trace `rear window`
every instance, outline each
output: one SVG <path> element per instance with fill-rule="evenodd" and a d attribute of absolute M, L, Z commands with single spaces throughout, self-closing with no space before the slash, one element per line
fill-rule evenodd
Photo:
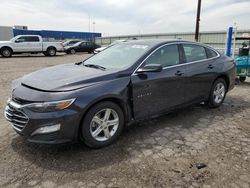
<path fill-rule="evenodd" d="M 26 37 L 25 41 L 28 42 L 39 42 L 39 38 L 34 36 L 35 37 L 31 36 L 30 37 Z"/>
<path fill-rule="evenodd" d="M 191 44 L 183 44 L 184 52 L 186 57 L 186 61 L 189 62 L 197 61 L 207 59 L 207 56 L 205 48 L 202 46 Z"/>
<path fill-rule="evenodd" d="M 207 57 L 210 58 L 216 57 L 217 55 L 217 54 L 214 50 L 207 48 L 206 49 Z"/>

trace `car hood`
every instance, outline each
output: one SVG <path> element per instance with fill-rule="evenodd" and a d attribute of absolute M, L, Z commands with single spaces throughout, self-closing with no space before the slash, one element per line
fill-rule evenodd
<path fill-rule="evenodd" d="M 0 45 L 3 44 L 10 44 L 12 42 L 8 41 L 0 41 Z"/>
<path fill-rule="evenodd" d="M 103 47 L 100 47 L 95 50 L 99 51 L 97 50 L 101 51 L 107 48 L 107 46 Z"/>
<path fill-rule="evenodd" d="M 21 80 L 22 85 L 30 88 L 39 90 L 44 91 L 51 91 L 55 92 L 64 91 L 69 91 L 78 89 L 90 86 L 101 82 L 107 80 L 112 79 L 114 76 L 115 70 L 105 70 L 105 71 L 95 68 L 85 67 L 81 64 L 82 65 L 70 64 L 60 65 L 47 68 L 34 72 L 24 76 Z"/>
<path fill-rule="evenodd" d="M 66 49 L 71 48 L 73 46 L 71 45 L 67 45 L 63 47 Z"/>

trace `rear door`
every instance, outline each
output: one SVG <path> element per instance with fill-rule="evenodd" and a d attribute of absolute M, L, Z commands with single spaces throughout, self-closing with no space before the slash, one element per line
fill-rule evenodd
<path fill-rule="evenodd" d="M 163 67 L 163 71 L 159 72 L 134 73 L 131 77 L 133 96 L 133 100 L 134 114 L 136 119 L 139 119 L 149 115 L 159 114 L 171 109 L 183 103 L 183 101 L 185 90 L 185 65 L 180 64 L 181 59 L 179 53 L 179 46 L 176 44 L 172 44 L 170 45 L 166 45 L 155 50 L 144 62 L 141 66 L 142 67 L 148 64 L 161 64 Z"/>
<path fill-rule="evenodd" d="M 27 47 L 28 49 L 27 50 L 31 52 L 41 52 L 42 50 L 42 42 L 38 36 L 28 36 L 30 37 L 26 37 Z"/>
<path fill-rule="evenodd" d="M 218 55 L 216 52 L 211 49 L 205 47 L 197 44 L 191 43 L 185 43 L 181 46 L 183 46 L 184 56 L 185 54 L 186 74 L 187 77 L 186 82 L 186 89 L 185 102 L 193 102 L 201 100 L 208 96 L 213 82 L 217 75 L 216 71 L 217 69 L 217 64 L 215 60 L 215 59 Z"/>

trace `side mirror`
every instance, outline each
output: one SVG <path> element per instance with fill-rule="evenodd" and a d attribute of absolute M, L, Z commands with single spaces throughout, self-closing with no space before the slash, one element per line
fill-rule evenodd
<path fill-rule="evenodd" d="M 144 67 L 138 69 L 137 72 L 137 73 L 152 72 L 161 72 L 162 70 L 162 65 L 158 64 L 147 64 L 149 65 L 145 65 Z"/>

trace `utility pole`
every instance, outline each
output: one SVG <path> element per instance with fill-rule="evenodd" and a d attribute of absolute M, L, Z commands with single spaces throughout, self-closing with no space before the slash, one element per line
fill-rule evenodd
<path fill-rule="evenodd" d="M 95 35 L 94 37 L 95 33 L 95 24 L 96 24 L 94 20 L 93 23 L 93 37 L 92 38 L 94 43 L 95 41 Z"/>
<path fill-rule="evenodd" d="M 197 14 L 196 21 L 195 36 L 195 41 L 198 42 L 199 40 L 199 27 L 200 23 L 199 25 L 200 21 L 200 17 L 201 5 L 201 0 L 198 0 Z"/>
<path fill-rule="evenodd" d="M 89 24 L 88 22 L 89 32 L 91 32 L 90 29 L 90 14 L 88 12 L 88 20 Z"/>

